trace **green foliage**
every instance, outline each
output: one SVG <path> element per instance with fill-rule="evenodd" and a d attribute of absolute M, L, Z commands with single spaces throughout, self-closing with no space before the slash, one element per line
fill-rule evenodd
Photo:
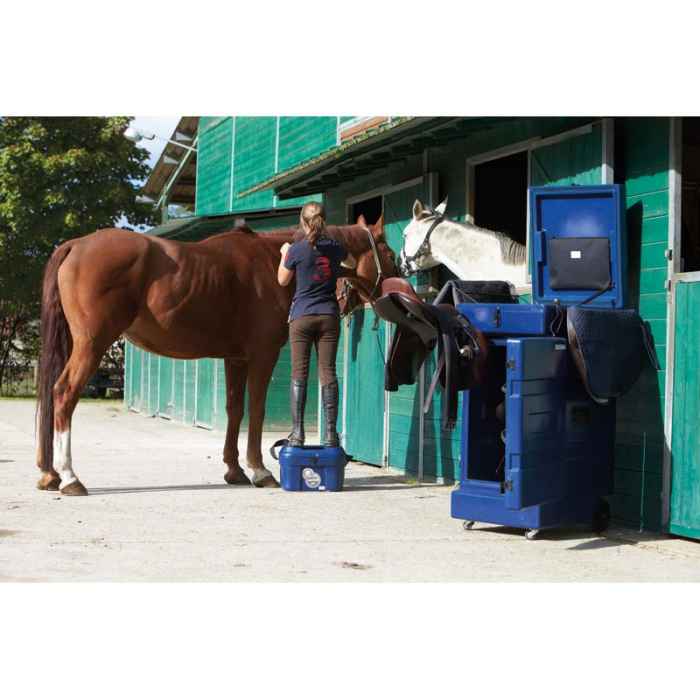
<path fill-rule="evenodd" d="M 66 240 L 114 225 L 123 216 L 133 225 L 156 223 L 156 218 L 151 205 L 136 203 L 139 183 L 148 176 L 147 152 L 124 138 L 122 134 L 131 119 L 123 117 L 2 117 L 0 121 L 0 327 L 5 329 L 0 336 L 0 383 L 3 371 L 2 357 L 9 358 L 14 351 L 9 345 L 16 344 L 17 336 L 6 329 L 25 328 L 38 318 L 42 274 L 45 264 L 55 247 Z"/>

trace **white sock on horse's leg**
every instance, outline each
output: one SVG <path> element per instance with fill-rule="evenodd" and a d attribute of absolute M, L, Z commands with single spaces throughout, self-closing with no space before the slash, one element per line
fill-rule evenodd
<path fill-rule="evenodd" d="M 251 467 L 253 470 L 253 475 L 252 479 L 253 483 L 257 483 L 270 476 L 273 476 L 271 472 L 267 468 L 263 467 Z"/>
<path fill-rule="evenodd" d="M 71 442 L 71 432 L 69 428 L 68 430 L 62 432 L 55 430 L 54 435 L 53 449 L 54 461 L 54 470 L 58 472 L 61 478 L 61 488 L 65 488 L 68 485 L 78 480 L 72 469 Z"/>

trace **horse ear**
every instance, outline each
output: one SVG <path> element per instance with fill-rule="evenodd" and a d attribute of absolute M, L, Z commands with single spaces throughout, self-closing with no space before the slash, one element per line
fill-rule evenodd
<path fill-rule="evenodd" d="M 413 206 L 413 210 L 412 214 L 414 219 L 418 219 L 423 212 L 424 208 L 420 200 L 416 199 Z"/>
<path fill-rule="evenodd" d="M 384 223 L 383 212 L 379 218 L 374 225 L 370 227 L 371 232 L 373 236 L 376 240 L 380 239 L 384 233 Z"/>
<path fill-rule="evenodd" d="M 442 203 L 435 208 L 435 212 L 443 216 L 445 215 L 447 205 L 448 201 L 448 197 L 446 196 Z"/>
<path fill-rule="evenodd" d="M 366 220 L 363 214 L 360 214 L 357 220 L 357 225 L 360 225 L 366 227 L 367 225 Z"/>

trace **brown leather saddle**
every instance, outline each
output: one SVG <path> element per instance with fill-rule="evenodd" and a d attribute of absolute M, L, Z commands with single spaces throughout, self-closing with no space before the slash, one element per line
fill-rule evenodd
<path fill-rule="evenodd" d="M 382 283 L 382 295 L 374 304 L 377 315 L 396 326 L 385 365 L 385 390 L 396 391 L 401 385 L 414 384 L 418 377 L 419 371 L 429 354 L 437 348 L 438 352 L 438 362 L 423 407 L 424 413 L 429 410 L 433 394 L 439 381 L 447 398 L 442 404 L 442 426 L 444 430 L 452 430 L 456 426 L 458 411 L 458 393 L 473 387 L 484 379 L 488 349 L 488 342 L 485 336 L 479 331 L 449 303 L 433 305 L 421 300 L 407 281 L 400 278 L 389 278 Z"/>

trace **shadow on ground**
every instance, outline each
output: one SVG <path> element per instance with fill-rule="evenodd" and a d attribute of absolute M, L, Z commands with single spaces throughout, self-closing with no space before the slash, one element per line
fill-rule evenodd
<path fill-rule="evenodd" d="M 374 476 L 351 478 L 346 478 L 344 482 L 344 491 L 367 491 L 388 490 L 395 491 L 409 489 L 423 489 L 432 486 L 429 484 L 407 483 L 403 476 L 382 475 L 380 476 Z"/>
<path fill-rule="evenodd" d="M 135 493 L 183 491 L 210 490 L 234 489 L 243 487 L 250 488 L 250 485 L 208 484 L 196 484 L 186 485 L 169 485 L 134 487 L 94 487 L 89 489 L 90 494 L 97 495 L 105 495 Z"/>
<path fill-rule="evenodd" d="M 647 533 L 638 533 L 637 537 L 632 531 L 623 533 L 613 530 L 603 535 L 596 534 L 584 527 L 576 528 L 571 528 L 544 530 L 539 532 L 534 541 L 548 541 L 552 542 L 557 541 L 586 540 L 566 548 L 570 551 L 585 551 L 632 545 L 656 541 L 662 541 L 667 538 L 660 536 L 652 536 Z M 507 535 L 524 535 L 525 529 L 501 526 L 477 527 L 470 530 L 471 533 L 486 532 Z"/>
<path fill-rule="evenodd" d="M 407 489 L 421 489 L 428 488 L 429 484 L 406 483 L 403 477 L 399 476 L 382 475 L 384 476 L 350 478 L 345 480 L 345 485 L 343 490 L 348 492 L 390 490 L 395 491 Z M 226 484 L 180 484 L 176 485 L 145 486 L 141 487 L 94 487 L 89 489 L 90 493 L 96 495 L 104 495 L 136 493 L 208 490 L 219 490 L 235 488 L 251 488 L 250 485 L 233 486 Z"/>

